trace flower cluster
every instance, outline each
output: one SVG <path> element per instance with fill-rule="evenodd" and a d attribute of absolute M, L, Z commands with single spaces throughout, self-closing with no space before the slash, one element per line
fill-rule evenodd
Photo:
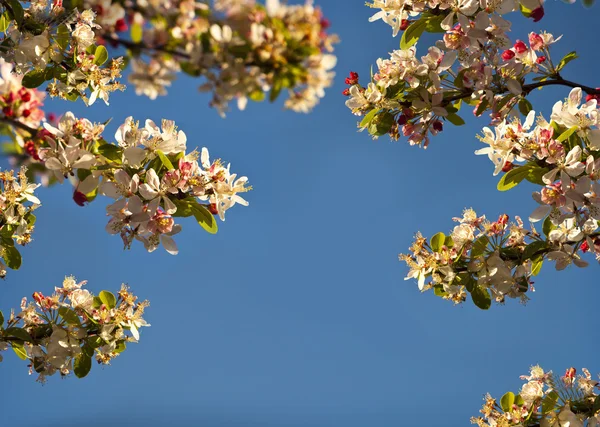
<path fill-rule="evenodd" d="M 33 212 L 40 204 L 40 200 L 34 195 L 34 191 L 39 185 L 29 183 L 24 167 L 16 176 L 13 170 L 0 172 L 0 256 L 4 262 L 0 261 L 0 277 L 4 278 L 7 273 L 7 267 L 15 270 L 21 267 L 21 256 L 14 244 L 25 245 L 31 242 L 36 218 Z"/>
<path fill-rule="evenodd" d="M 288 5 L 277 0 L 268 0 L 265 5 L 245 0 L 217 0 L 212 10 L 208 5 L 190 0 L 174 0 L 162 2 L 133 3 L 105 0 L 84 0 L 83 5 L 97 12 L 97 21 L 101 27 L 95 31 L 99 41 L 110 45 L 127 47 L 127 57 L 131 59 L 132 69 L 129 80 L 135 87 L 136 93 L 155 98 L 166 93 L 177 72 L 182 71 L 189 75 L 206 79 L 199 90 L 213 93 L 211 104 L 223 115 L 233 100 L 243 110 L 248 100 L 261 101 L 269 90 L 271 100 L 275 99 L 284 88 L 290 91 L 285 107 L 295 111 L 309 112 L 324 95 L 324 89 L 332 84 L 335 56 L 329 54 L 338 37 L 327 34 L 328 22 L 310 0 L 303 5 Z"/>
<path fill-rule="evenodd" d="M 494 222 L 487 221 L 485 216 L 479 216 L 471 209 L 466 209 L 462 218 L 453 218 L 458 224 L 447 237 L 444 233 L 435 234 L 429 241 L 419 233 L 410 249 L 412 254 L 400 254 L 400 260 L 406 262 L 410 270 L 405 279 L 417 279 L 420 291 L 433 290 L 436 295 L 457 303 L 465 302 L 468 292 L 477 306 L 483 309 L 490 308 L 492 298 L 503 303 L 506 297 L 520 299 L 523 303 L 528 300 L 526 293 L 533 288 L 532 277 L 538 274 L 545 259 L 556 261 L 556 269 L 563 269 L 572 262 L 581 267 L 588 265 L 572 247 L 573 241 L 582 238 L 564 225 L 553 229 L 550 222 L 544 224 L 544 235 L 540 235 L 534 228 L 527 230 L 519 216 L 515 217 L 515 222 L 511 223 L 508 216 L 503 214 Z M 600 233 L 590 233 L 586 237 L 594 241 Z"/>
<path fill-rule="evenodd" d="M 541 5 L 535 0 L 520 3 L 513 0 L 493 1 L 475 0 L 415 2 L 400 0 L 381 0 L 368 5 L 381 10 L 371 17 L 371 21 L 381 19 L 394 27 L 394 35 L 400 30 L 404 30 L 399 50 L 392 51 L 389 58 L 377 60 L 377 71 L 366 86 L 360 84 L 356 72 L 345 81 L 350 87 L 343 93 L 350 98 L 345 102 L 355 115 L 364 116 L 359 125 L 360 130 L 366 129 L 375 138 L 387 134 L 395 141 L 404 135 L 411 145 L 428 146 L 431 137 L 442 131 L 446 122 L 456 125 L 464 125 L 464 120 L 457 114 L 464 104 L 472 105 L 474 116 L 481 116 L 488 110 L 493 123 L 500 123 L 517 106 L 531 109 L 526 97 L 535 88 L 551 84 L 565 84 L 559 73 L 567 63 L 576 58 L 575 52 L 570 53 L 557 63 L 552 62 L 549 47 L 559 39 L 546 32 L 530 33 L 527 43 L 521 40 L 512 43 L 507 35 L 512 24 L 501 16 L 518 9 L 529 15 L 540 18 Z M 418 57 L 415 44 L 424 32 L 443 33 L 443 37 L 428 49 L 427 55 Z M 600 91 L 588 88 L 592 97 Z"/>
<path fill-rule="evenodd" d="M 27 88 L 37 88 L 47 81 L 51 81 L 47 88 L 50 95 L 72 100 L 81 98 L 88 104 L 93 104 L 98 97 L 108 103 L 108 94 L 113 91 L 125 89 L 117 80 L 121 75 L 122 59 L 116 59 L 104 66 L 108 59 L 107 48 L 95 44 L 95 31 L 101 27 L 95 23 L 95 13 L 89 9 L 80 13 L 75 9 L 68 13 L 58 2 L 35 1 L 30 3 L 25 10 L 19 1 L 11 2 L 11 7 L 8 12 L 11 18 L 4 29 L 9 34 L 2 44 L 6 46 L 0 55 L 8 62 L 13 63 L 19 73 L 24 74 L 23 83 Z"/>
<path fill-rule="evenodd" d="M 11 347 L 18 357 L 29 362 L 29 373 L 38 372 L 38 381 L 44 382 L 46 377 L 59 373 L 62 377 L 74 372 L 77 377 L 84 377 L 90 372 L 93 357 L 100 364 L 107 364 L 125 350 L 127 342 L 136 342 L 140 339 L 139 328 L 150 325 L 143 319 L 144 309 L 150 305 L 147 301 L 138 302 L 127 286 L 123 285 L 116 296 L 109 291 L 102 291 L 96 296 L 82 288 L 87 282 L 77 282 L 73 276 L 65 278 L 61 287 L 56 287 L 52 295 L 46 296 L 39 292 L 33 293 L 33 301 L 28 303 L 26 297 L 21 300 L 21 311 L 16 314 L 13 309 L 3 328 L 4 317 L 0 311 L 0 352 Z"/>
<path fill-rule="evenodd" d="M 161 128 L 149 119 L 142 128 L 129 116 L 115 133 L 116 145 L 108 143 L 102 136 L 105 125 L 91 122 L 86 119 L 78 119 L 70 112 L 65 114 L 55 126 L 45 123 L 45 128 L 38 133 L 38 144 L 34 147 L 39 160 L 58 182 L 71 178 L 75 184 L 74 201 L 82 206 L 96 198 L 98 192 L 115 200 L 106 208 L 110 219 L 106 228 L 110 234 L 120 234 L 127 249 L 135 239 L 141 241 L 149 251 L 154 251 L 161 243 L 169 253 L 177 254 L 177 247 L 171 236 L 181 231 L 181 226 L 175 223 L 174 217 L 194 216 L 199 224 L 213 234 L 218 230 L 213 214 L 224 220 L 226 211 L 236 204 L 249 205 L 239 194 L 249 190 L 246 177 L 239 177 L 219 160 L 210 161 L 207 149 L 186 153 L 187 139 L 184 132 L 177 129 L 173 121 L 163 120 Z"/>
<path fill-rule="evenodd" d="M 502 396 L 499 402 L 488 394 L 484 397 L 485 402 L 480 412 L 484 416 L 471 418 L 471 422 L 481 427 L 504 426 L 517 426 L 524 427 L 528 426 L 555 427 L 565 426 L 574 427 L 597 427 L 600 423 L 600 417 L 597 413 L 599 408 L 598 387 L 599 381 L 593 380 L 589 371 L 583 367 L 582 374 L 577 375 L 575 367 L 568 368 L 563 376 L 558 378 L 551 372 L 546 372 L 539 366 L 532 366 L 529 375 L 524 375 L 520 378 L 526 381 L 518 394 L 508 392 Z"/>
<path fill-rule="evenodd" d="M 544 227 L 548 229 L 549 240 L 561 250 L 548 256 L 557 261 L 557 268 L 562 269 L 572 262 L 580 266 L 587 265 L 577 256 L 578 251 L 592 251 L 600 260 L 600 242 L 597 231 L 600 218 L 600 183 L 600 158 L 597 153 L 600 148 L 600 117 L 596 99 L 591 99 L 582 105 L 582 90 L 575 87 L 565 102 L 559 101 L 554 105 L 550 123 L 540 116 L 535 121 L 535 111 L 530 111 L 523 123 L 518 119 L 500 122 L 493 130 L 486 128 L 480 139 L 487 147 L 475 152 L 488 156 L 495 166 L 494 174 L 505 173 L 497 187 L 501 190 L 509 190 L 525 179 L 542 187 L 541 191 L 533 192 L 533 198 L 539 205 L 529 217 L 532 222 L 544 220 Z"/>

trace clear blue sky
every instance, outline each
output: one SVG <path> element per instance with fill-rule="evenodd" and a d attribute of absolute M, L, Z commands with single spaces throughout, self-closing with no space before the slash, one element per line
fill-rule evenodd
<path fill-rule="evenodd" d="M 197 81 L 181 78 L 165 97 L 154 101 L 135 96 L 132 89 L 112 97 L 111 106 L 52 103 L 55 112 L 70 109 L 99 122 L 113 116 L 108 135 L 130 114 L 141 120 L 171 118 L 188 134 L 188 147 L 209 147 L 212 156 L 230 161 L 234 170 L 249 176 L 255 190 L 247 195 L 251 206 L 233 208 L 215 237 L 186 220 L 177 240 L 181 253 L 173 258 L 161 249 L 149 255 L 140 246 L 124 253 L 119 238 L 105 233 L 105 199 L 83 208 L 73 204 L 69 186 L 43 189 L 34 243 L 25 249 L 23 270 L 12 272 L 1 285 L 0 308 L 6 311 L 37 290 L 47 292 L 68 273 L 89 281 L 90 290 L 114 289 L 126 281 L 140 297 L 152 300 L 146 317 L 153 327 L 142 330 L 142 339 L 106 368 L 95 366 L 85 380 L 52 378 L 43 387 L 27 375 L 26 365 L 9 352 L 0 366 L 0 425 L 64 427 L 87 426 L 317 427 L 466 426 L 479 409 L 485 391 L 497 396 L 521 386 L 518 377 L 536 362 L 561 373 L 568 365 L 600 372 L 592 323 L 600 293 L 596 266 L 556 273 L 548 263 L 536 281 L 537 291 L 526 308 L 513 301 L 484 313 L 468 303 L 458 308 L 430 294 L 420 295 L 415 282 L 402 280 L 407 271 L 396 256 L 407 249 L 416 230 L 429 234 L 452 228 L 451 218 L 470 206 L 494 219 L 501 212 L 527 217 L 535 205 L 527 185 L 507 193 L 496 193 L 491 162 L 472 153 L 480 146 L 474 136 L 486 122 L 463 113 L 469 122 L 461 128 L 448 127 L 425 151 L 356 132 L 355 119 L 344 106 L 343 79 L 350 69 L 366 77 L 371 63 L 399 45 L 387 25 L 366 21 L 372 12 L 359 2 L 319 1 L 343 42 L 338 47 L 337 83 L 312 115 L 300 115 L 282 110 L 281 105 L 250 104 L 246 112 L 231 112 L 225 121 L 207 106 L 209 98 L 196 91 Z M 577 48 L 582 58 L 568 66 L 565 77 L 598 87 L 596 32 L 598 10 L 551 1 L 546 5 L 547 16 L 537 25 L 518 17 L 514 34 L 524 39 L 526 28 L 545 29 L 565 37 L 556 46 L 556 56 Z M 554 102 L 568 93 L 567 89 L 553 88 L 536 95 L 534 106 L 548 115 Z"/>

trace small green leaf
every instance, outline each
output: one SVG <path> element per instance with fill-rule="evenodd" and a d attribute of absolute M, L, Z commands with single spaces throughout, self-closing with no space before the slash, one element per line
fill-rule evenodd
<path fill-rule="evenodd" d="M 156 153 L 167 170 L 168 171 L 175 169 L 171 162 L 168 158 L 162 151 L 158 150 L 157 149 Z"/>
<path fill-rule="evenodd" d="M 66 25 L 63 24 L 58 27 L 54 39 L 61 49 L 64 50 L 67 48 L 70 39 L 70 35 L 71 33 Z"/>
<path fill-rule="evenodd" d="M 454 242 L 451 236 L 446 236 L 445 238 L 444 245 L 449 248 L 452 248 L 454 246 Z"/>
<path fill-rule="evenodd" d="M 491 307 L 491 297 L 489 293 L 488 289 L 484 288 L 480 286 L 475 286 L 471 292 L 471 296 L 473 301 L 475 305 L 481 309 L 486 310 Z"/>
<path fill-rule="evenodd" d="M 103 65 L 108 59 L 108 54 L 107 50 L 104 46 L 100 45 L 96 47 L 94 55 L 94 63 L 99 66 Z"/>
<path fill-rule="evenodd" d="M 0 16 L 0 32 L 5 32 L 8 28 L 11 21 L 6 12 Z"/>
<path fill-rule="evenodd" d="M 376 116 L 371 122 L 369 126 L 368 130 L 371 135 L 377 136 L 381 136 L 387 134 L 395 123 L 394 115 L 386 111 L 378 114 Z"/>
<path fill-rule="evenodd" d="M 526 246 L 526 247 L 523 252 L 522 256 L 522 260 L 525 260 L 530 259 L 538 252 L 543 250 L 547 248 L 547 243 L 543 241 L 533 241 L 533 242 Z"/>
<path fill-rule="evenodd" d="M 465 124 L 465 122 L 461 117 L 454 113 L 450 113 L 452 114 L 448 114 L 445 118 L 451 123 L 457 126 L 461 126 Z"/>
<path fill-rule="evenodd" d="M 366 114 L 361 121 L 359 126 L 362 128 L 367 127 L 373 119 L 378 112 L 379 110 L 375 108 L 371 110 Z"/>
<path fill-rule="evenodd" d="M 142 40 L 143 34 L 143 30 L 142 26 L 138 23 L 134 23 L 131 25 L 130 34 L 131 38 L 134 43 L 140 43 Z"/>
<path fill-rule="evenodd" d="M 430 17 L 426 20 L 426 26 L 425 31 L 431 33 L 443 33 L 446 31 L 440 27 L 443 20 L 446 17 L 443 15 L 435 15 Z"/>
<path fill-rule="evenodd" d="M 24 16 L 24 10 L 19 0 L 9 0 L 11 12 L 12 12 L 13 18 L 17 23 L 18 27 L 19 25 L 20 27 L 23 22 Z"/>
<path fill-rule="evenodd" d="M 15 327 L 11 327 L 4 330 L 4 336 L 17 338 L 25 342 L 31 342 L 32 338 L 28 332 L 21 328 Z"/>
<path fill-rule="evenodd" d="M 86 344 L 93 349 L 98 348 L 104 345 L 105 345 L 105 341 L 100 337 L 98 336 L 94 336 L 92 337 L 88 337 L 86 340 Z"/>
<path fill-rule="evenodd" d="M 75 312 L 75 311 L 67 307 L 60 307 L 58 310 L 59 315 L 70 325 L 81 326 L 81 323 L 79 317 Z"/>
<path fill-rule="evenodd" d="M 440 232 L 431 237 L 430 241 L 430 245 L 433 251 L 436 252 L 440 252 L 445 242 L 446 237 L 444 233 Z"/>
<path fill-rule="evenodd" d="M 557 66 L 556 69 L 557 72 L 562 70 L 567 64 L 575 59 L 579 58 L 578 57 L 577 52 L 573 51 L 564 56 L 560 61 Z"/>
<path fill-rule="evenodd" d="M 544 256 L 542 253 L 531 258 L 532 262 L 532 274 L 533 276 L 537 276 L 541 270 L 541 268 L 543 264 Z"/>
<path fill-rule="evenodd" d="M 117 353 L 121 353 L 126 349 L 126 345 L 125 341 L 118 341 L 116 346 L 115 351 Z"/>
<path fill-rule="evenodd" d="M 18 250 L 14 246 L 4 247 L 4 253 L 3 257 L 7 266 L 13 270 L 17 270 L 20 268 L 22 261 L 21 256 Z"/>
<path fill-rule="evenodd" d="M 108 143 L 98 146 L 98 153 L 109 160 L 114 161 L 121 162 L 122 158 L 123 149 L 113 144 Z"/>
<path fill-rule="evenodd" d="M 556 405 L 559 398 L 559 395 L 554 391 L 550 391 L 552 392 L 547 393 L 545 397 L 543 398 L 542 403 L 542 414 L 545 414 L 554 410 Z"/>
<path fill-rule="evenodd" d="M 593 412 L 595 413 L 599 411 L 600 411 L 600 395 L 597 395 L 595 399 L 593 405 Z"/>
<path fill-rule="evenodd" d="M 483 235 L 474 241 L 471 251 L 471 258 L 475 258 L 479 256 L 484 254 L 487 247 L 489 243 L 489 238 L 485 235 Z"/>
<path fill-rule="evenodd" d="M 402 35 L 400 43 L 400 47 L 403 51 L 415 45 L 425 30 L 427 26 L 427 20 L 422 18 L 409 25 Z"/>
<path fill-rule="evenodd" d="M 82 352 L 76 356 L 74 362 L 73 371 L 78 378 L 82 378 L 88 375 L 91 369 L 92 364 L 92 360 L 90 355 L 86 354 L 86 352 Z"/>
<path fill-rule="evenodd" d="M 559 142 L 563 142 L 565 141 L 573 134 L 579 129 L 579 126 L 574 126 L 568 129 L 555 139 Z"/>
<path fill-rule="evenodd" d="M 549 216 L 545 218 L 545 219 L 542 226 L 542 230 L 545 236 L 548 237 L 550 232 L 556 228 L 556 227 L 551 221 L 550 216 Z"/>
<path fill-rule="evenodd" d="M 261 102 L 265 100 L 266 96 L 264 91 L 260 90 L 255 90 L 248 94 L 248 98 L 256 102 Z"/>
<path fill-rule="evenodd" d="M 489 102 L 486 97 L 484 99 L 480 101 L 475 112 L 475 116 L 478 117 L 482 115 L 484 111 L 488 108 L 489 104 Z"/>
<path fill-rule="evenodd" d="M 274 102 L 278 97 L 280 93 L 283 88 L 283 81 L 281 77 L 276 76 L 273 81 L 273 85 L 270 92 L 269 96 L 269 100 L 270 102 Z"/>
<path fill-rule="evenodd" d="M 529 170 L 528 175 L 524 178 L 528 181 L 532 183 L 544 186 L 545 184 L 542 179 L 544 175 L 548 172 L 548 169 L 536 165 L 532 165 Z"/>
<path fill-rule="evenodd" d="M 523 98 L 519 100 L 518 107 L 520 112 L 526 117 L 533 108 L 532 104 L 525 98 Z"/>
<path fill-rule="evenodd" d="M 3 329 L 4 317 L 2 311 L 0 311 L 0 330 Z"/>
<path fill-rule="evenodd" d="M 213 215 L 205 208 L 201 204 L 196 204 L 198 205 L 193 207 L 193 215 L 201 227 L 211 234 L 216 234 L 218 230 L 218 226 L 216 221 Z"/>
<path fill-rule="evenodd" d="M 525 402 L 521 395 L 519 394 L 520 395 L 516 395 L 515 398 L 514 404 L 519 406 L 523 406 L 525 403 Z"/>
<path fill-rule="evenodd" d="M 507 191 L 515 187 L 528 176 L 531 168 L 529 165 L 525 165 L 512 169 L 501 178 L 497 185 L 497 189 L 500 191 Z"/>
<path fill-rule="evenodd" d="M 15 342 L 11 342 L 11 346 L 16 355 L 17 355 L 20 359 L 25 360 L 28 358 L 26 350 L 24 349 L 24 345 L 21 343 Z"/>
<path fill-rule="evenodd" d="M 444 289 L 443 285 L 433 285 L 434 293 L 436 296 L 443 297 L 447 295 L 447 294 L 444 290 Z"/>
<path fill-rule="evenodd" d="M 503 395 L 500 401 L 501 409 L 502 407 L 503 411 L 507 412 L 511 411 L 513 406 L 515 402 L 515 397 L 514 393 L 510 392 L 507 392 L 507 393 Z"/>
<path fill-rule="evenodd" d="M 27 88 L 36 88 L 42 85 L 46 80 L 46 69 L 35 69 L 31 71 L 24 75 L 22 81 L 22 85 Z"/>
<path fill-rule="evenodd" d="M 107 291 L 101 291 L 98 295 L 98 297 L 102 303 L 108 307 L 110 309 L 114 308 L 116 305 L 116 297 L 111 292 Z"/>

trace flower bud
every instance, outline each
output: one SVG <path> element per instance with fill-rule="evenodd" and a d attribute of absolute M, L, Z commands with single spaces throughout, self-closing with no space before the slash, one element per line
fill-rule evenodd
<path fill-rule="evenodd" d="M 514 58 L 515 54 L 515 52 L 511 50 L 505 50 L 501 55 L 503 60 L 508 61 L 513 58 Z"/>
<path fill-rule="evenodd" d="M 519 40 L 518 39 L 514 46 L 515 51 L 520 54 L 521 54 L 527 51 L 528 49 L 526 45 L 523 41 Z"/>

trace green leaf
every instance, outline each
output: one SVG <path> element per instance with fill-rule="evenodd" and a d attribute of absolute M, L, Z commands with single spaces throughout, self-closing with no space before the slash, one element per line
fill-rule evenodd
<path fill-rule="evenodd" d="M 387 134 L 395 123 L 394 115 L 386 111 L 378 114 L 376 116 L 371 122 L 369 126 L 368 130 L 371 135 L 377 136 L 381 136 Z"/>
<path fill-rule="evenodd" d="M 118 341 L 116 346 L 115 351 L 117 353 L 121 353 L 126 349 L 126 345 L 125 341 Z"/>
<path fill-rule="evenodd" d="M 11 342 L 11 346 L 16 355 L 17 355 L 20 359 L 25 360 L 28 358 L 26 350 L 24 349 L 24 345 L 21 343 L 15 342 Z"/>
<path fill-rule="evenodd" d="M 522 260 L 525 260 L 530 259 L 538 252 L 543 250 L 547 248 L 547 243 L 543 241 L 534 241 L 528 245 L 523 252 L 522 256 Z"/>
<path fill-rule="evenodd" d="M 116 297 L 111 292 L 107 291 L 101 291 L 98 295 L 98 297 L 102 303 L 108 307 L 110 309 L 114 308 L 116 305 Z"/>
<path fill-rule="evenodd" d="M 525 98 L 523 98 L 519 100 L 518 107 L 520 112 L 526 117 L 533 108 L 532 104 Z"/>
<path fill-rule="evenodd" d="M 82 378 L 88 375 L 91 369 L 92 364 L 92 360 L 90 355 L 83 352 L 76 356 L 74 362 L 73 371 L 78 378 Z"/>
<path fill-rule="evenodd" d="M 474 241 L 471 251 L 471 258 L 475 258 L 479 256 L 484 254 L 487 247 L 489 243 L 489 238 L 485 235 L 483 235 Z"/>
<path fill-rule="evenodd" d="M 475 109 L 475 116 L 478 117 L 482 115 L 484 111 L 488 108 L 489 104 L 489 102 L 486 97 L 478 104 L 476 111 Z"/>
<path fill-rule="evenodd" d="M 94 55 L 94 63 L 99 66 L 103 65 L 108 59 L 108 54 L 107 50 L 104 46 L 100 45 L 96 47 Z"/>
<path fill-rule="evenodd" d="M 98 336 L 94 336 L 92 337 L 88 337 L 86 340 L 86 344 L 93 349 L 98 348 L 104 345 L 105 345 L 105 341 L 100 337 Z"/>
<path fill-rule="evenodd" d="M 447 294 L 444 290 L 444 289 L 443 285 L 433 285 L 434 293 L 436 296 L 443 297 L 447 295 Z"/>
<path fill-rule="evenodd" d="M 70 325 L 81 326 L 81 323 L 79 317 L 75 312 L 75 311 L 67 307 L 60 307 L 58 310 L 59 315 Z"/>
<path fill-rule="evenodd" d="M 213 215 L 194 198 L 188 198 L 181 200 L 174 199 L 173 202 L 177 207 L 177 211 L 172 215 L 175 217 L 185 217 L 194 216 L 201 227 L 211 234 L 215 234 L 218 230 L 217 223 Z"/>
<path fill-rule="evenodd" d="M 525 165 L 512 169 L 501 178 L 497 185 L 497 189 L 500 191 L 507 191 L 515 187 L 528 176 L 531 168 L 529 165 Z"/>
<path fill-rule="evenodd" d="M 278 97 L 280 93 L 283 88 L 283 81 L 281 77 L 276 76 L 273 81 L 273 86 L 271 89 L 269 96 L 269 100 L 270 102 L 274 102 Z"/>
<path fill-rule="evenodd" d="M 600 395 L 597 395 L 595 399 L 593 405 L 593 412 L 595 413 L 600 410 Z"/>
<path fill-rule="evenodd" d="M 4 317 L 2 311 L 0 311 L 0 330 L 3 329 Z"/>
<path fill-rule="evenodd" d="M 517 406 L 522 406 L 526 403 L 525 402 L 521 395 L 519 394 L 520 395 L 516 395 L 515 398 L 514 404 L 519 405 Z"/>
<path fill-rule="evenodd" d="M 249 99 L 256 102 L 261 102 L 265 100 L 266 96 L 263 90 L 253 90 L 248 96 Z"/>
<path fill-rule="evenodd" d="M 491 307 L 491 297 L 487 289 L 480 286 L 475 286 L 471 292 L 471 296 L 473 301 L 475 305 L 481 309 L 486 310 Z"/>
<path fill-rule="evenodd" d="M 556 226 L 551 222 L 550 217 L 551 216 L 549 216 L 545 218 L 545 219 L 542 226 L 542 230 L 545 236 L 548 237 L 550 232 L 556 228 Z"/>
<path fill-rule="evenodd" d="M 43 84 L 46 80 L 46 69 L 35 69 L 25 74 L 22 80 L 22 85 L 27 88 L 36 88 Z"/>
<path fill-rule="evenodd" d="M 445 118 L 451 123 L 457 126 L 461 126 L 465 124 L 465 122 L 461 117 L 454 113 L 450 113 L 452 114 L 448 114 Z"/>
<path fill-rule="evenodd" d="M 416 44 L 419 39 L 427 27 L 427 20 L 422 18 L 409 25 L 409 26 L 403 33 L 400 43 L 400 48 L 404 50 L 409 48 Z"/>
<path fill-rule="evenodd" d="M 446 236 L 445 238 L 444 245 L 449 248 L 452 248 L 454 246 L 454 242 L 451 236 Z"/>
<path fill-rule="evenodd" d="M 193 215 L 201 227 L 211 234 L 216 234 L 218 230 L 217 222 L 212 214 L 205 208 L 199 204 L 193 207 Z"/>
<path fill-rule="evenodd" d="M 143 30 L 142 26 L 138 23 L 133 23 L 131 26 L 130 32 L 131 40 L 135 43 L 140 43 L 142 40 L 143 34 Z"/>
<path fill-rule="evenodd" d="M 574 126 L 568 129 L 555 139 L 559 142 L 563 142 L 565 141 L 573 134 L 579 129 L 579 126 Z"/>
<path fill-rule="evenodd" d="M 542 401 L 542 414 L 545 414 L 554 410 L 556 405 L 559 398 L 559 396 L 555 391 L 551 391 L 551 392 L 546 394 Z"/>
<path fill-rule="evenodd" d="M 122 158 L 123 149 L 113 144 L 108 143 L 98 146 L 98 153 L 109 160 L 114 161 L 121 162 Z"/>
<path fill-rule="evenodd" d="M 8 29 L 10 22 L 11 21 L 6 12 L 0 16 L 0 32 L 4 32 Z"/>
<path fill-rule="evenodd" d="M 544 256 L 542 253 L 531 258 L 532 262 L 532 274 L 533 276 L 537 276 L 541 270 L 541 268 L 543 264 Z"/>
<path fill-rule="evenodd" d="M 7 266 L 13 270 L 17 270 L 20 268 L 22 261 L 21 256 L 18 250 L 14 246 L 4 247 L 4 253 L 3 257 Z"/>
<path fill-rule="evenodd" d="M 57 32 L 54 38 L 54 39 L 61 49 L 64 50 L 67 48 L 70 39 L 70 35 L 71 33 L 66 25 L 62 24 L 64 25 L 60 25 L 57 29 Z"/>
<path fill-rule="evenodd" d="M 13 19 L 16 21 L 18 26 L 19 26 L 23 23 L 24 15 L 24 11 L 22 5 L 21 5 L 19 0 L 9 0 L 11 12 L 12 12 Z"/>
<path fill-rule="evenodd" d="M 525 179 L 530 182 L 536 184 L 544 186 L 545 184 L 542 179 L 544 175 L 548 172 L 548 169 L 536 165 L 532 165 L 530 168 L 528 173 Z"/>
<path fill-rule="evenodd" d="M 378 112 L 379 110 L 375 108 L 365 115 L 361 121 L 359 126 L 362 128 L 367 127 L 373 119 Z"/>
<path fill-rule="evenodd" d="M 443 15 L 436 15 L 429 17 L 426 21 L 426 26 L 425 31 L 429 32 L 430 33 L 445 33 L 445 30 L 441 28 L 441 24 L 443 20 L 446 17 Z"/>
<path fill-rule="evenodd" d="M 438 252 L 440 252 L 445 242 L 446 237 L 444 233 L 440 232 L 431 237 L 430 241 L 430 245 L 433 251 Z"/>
<path fill-rule="evenodd" d="M 560 61 L 557 66 L 556 69 L 557 72 L 561 71 L 568 63 L 578 58 L 578 56 L 575 51 L 572 51 L 564 56 Z"/>
<path fill-rule="evenodd" d="M 500 401 L 500 405 L 503 410 L 503 411 L 507 412 L 511 411 L 513 406 L 515 402 L 515 397 L 514 393 L 510 392 L 507 392 L 507 393 L 503 395 Z"/>
<path fill-rule="evenodd" d="M 157 149 L 156 153 L 160 159 L 162 163 L 168 171 L 175 169 L 171 162 L 168 158 L 162 151 L 158 150 Z"/>
<path fill-rule="evenodd" d="M 532 10 L 523 5 L 523 3 L 520 3 L 520 10 L 524 17 L 528 18 L 531 16 Z"/>
<path fill-rule="evenodd" d="M 17 338 L 25 342 L 31 342 L 32 338 L 28 332 L 21 328 L 15 327 L 11 327 L 4 330 L 4 336 Z"/>

